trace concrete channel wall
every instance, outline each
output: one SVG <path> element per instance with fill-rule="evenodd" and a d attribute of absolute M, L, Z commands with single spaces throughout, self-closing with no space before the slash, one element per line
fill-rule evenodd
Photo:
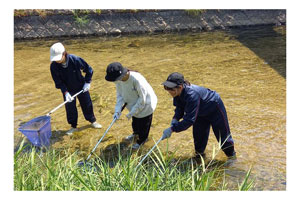
<path fill-rule="evenodd" d="M 186 10 L 164 10 L 129 12 L 116 12 L 113 10 L 107 10 L 99 14 L 91 10 L 88 15 L 76 16 L 72 10 L 56 10 L 56 13 L 44 16 L 35 15 L 20 17 L 14 16 L 14 36 L 15 40 L 50 38 L 82 36 L 107 36 L 114 35 L 164 33 L 171 32 L 194 31 L 208 31 L 216 29 L 227 29 L 247 26 L 270 25 L 286 25 L 286 10 L 204 10 L 200 13 L 193 15 Z"/>

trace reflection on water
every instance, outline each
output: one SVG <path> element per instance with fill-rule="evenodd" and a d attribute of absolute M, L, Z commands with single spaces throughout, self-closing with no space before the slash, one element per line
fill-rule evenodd
<path fill-rule="evenodd" d="M 141 150 L 147 152 L 161 136 L 163 130 L 169 126 L 174 110 L 171 97 L 164 90 L 161 85 L 170 73 L 176 71 L 184 74 L 185 78 L 194 84 L 204 86 L 217 91 L 221 96 L 226 106 L 233 137 L 235 141 L 238 158 L 237 162 L 226 170 L 226 178 L 235 186 L 252 166 L 252 176 L 256 181 L 255 190 L 286 190 L 286 172 L 286 45 L 285 27 L 258 27 L 239 30 L 221 31 L 183 34 L 169 34 L 159 35 L 97 38 L 67 39 L 60 40 L 64 43 L 68 52 L 84 58 L 94 69 L 91 91 L 96 117 L 105 129 L 111 123 L 116 97 L 114 84 L 104 80 L 106 67 L 110 63 L 116 61 L 131 69 L 141 72 L 152 86 L 158 97 L 158 104 L 154 116 L 149 140 Z M 46 113 L 61 103 L 63 98 L 59 90 L 55 89 L 49 70 L 49 47 L 58 40 L 47 40 L 45 41 L 34 41 L 16 42 L 14 55 L 15 135 L 15 146 L 21 134 L 16 130 L 19 124 Z M 67 136 L 63 133 L 70 128 L 66 120 L 65 112 L 63 108 L 52 114 L 51 124 L 53 133 L 52 147 L 59 149 L 66 148 L 73 150 L 78 150 L 83 157 L 87 156 L 105 130 L 93 130 L 84 119 L 79 108 L 79 125 L 80 131 L 72 137 Z M 162 151 L 166 150 L 167 142 L 169 152 L 174 153 L 177 158 L 189 158 L 193 156 L 193 143 L 192 132 L 191 128 L 181 133 L 174 133 L 168 141 L 162 141 L 159 146 Z M 123 138 L 132 133 L 131 125 L 125 116 L 128 111 L 124 111 L 123 115 L 113 126 L 95 153 L 101 154 L 117 144 L 122 143 Z M 218 145 L 212 133 L 206 150 L 209 157 L 212 151 Z M 215 159 L 222 161 L 227 160 L 221 151 Z"/>

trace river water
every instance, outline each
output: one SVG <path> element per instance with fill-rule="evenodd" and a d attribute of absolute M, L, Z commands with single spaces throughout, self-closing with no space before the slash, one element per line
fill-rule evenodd
<path fill-rule="evenodd" d="M 154 116 L 149 141 L 142 147 L 146 153 L 160 137 L 163 130 L 169 126 L 174 109 L 171 96 L 164 90 L 161 84 L 171 72 L 180 72 L 192 83 L 215 90 L 221 95 L 227 110 L 231 130 L 235 144 L 238 160 L 226 170 L 226 179 L 233 185 L 240 183 L 248 170 L 252 167 L 252 176 L 255 180 L 254 190 L 286 190 L 286 32 L 284 26 L 278 27 L 267 26 L 243 29 L 235 29 L 228 31 L 222 31 L 176 34 L 164 34 L 139 36 L 63 39 L 59 40 L 63 42 L 68 52 L 84 58 L 94 69 L 94 73 L 90 91 L 94 106 L 94 111 L 98 122 L 103 125 L 103 129 L 99 131 L 91 128 L 88 122 L 84 120 L 80 108 L 78 124 L 80 131 L 70 138 L 63 133 L 71 127 L 67 124 L 64 107 L 51 115 L 52 137 L 52 147 L 58 149 L 69 148 L 73 150 L 78 150 L 84 157 L 90 152 L 112 120 L 116 96 L 115 87 L 113 83 L 105 81 L 105 71 L 108 64 L 116 61 L 121 62 L 125 67 L 141 72 L 152 86 L 158 97 L 158 104 Z M 36 41 L 17 41 L 14 45 L 14 102 L 15 148 L 23 137 L 17 129 L 19 125 L 33 118 L 44 115 L 63 101 L 60 91 L 55 88 L 49 69 L 49 47 L 58 40 L 38 40 Z M 192 128 L 180 133 L 174 133 L 168 141 L 163 141 L 158 145 L 163 152 L 168 144 L 168 151 L 175 152 L 175 156 L 179 158 L 188 158 L 193 156 L 193 147 Z M 123 138 L 131 133 L 131 124 L 124 115 L 129 111 L 125 111 L 119 120 L 111 129 L 97 151 L 109 149 L 121 142 Z M 218 145 L 214 136 L 212 130 L 206 151 L 209 157 Z M 215 159 L 226 160 L 225 155 L 221 151 Z"/>

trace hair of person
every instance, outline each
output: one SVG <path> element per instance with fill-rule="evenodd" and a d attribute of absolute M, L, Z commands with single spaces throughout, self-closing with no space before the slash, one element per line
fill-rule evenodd
<path fill-rule="evenodd" d="M 127 68 L 128 71 L 136 72 L 140 73 L 138 71 Z"/>
<path fill-rule="evenodd" d="M 184 84 L 190 86 L 191 84 L 188 80 L 184 79 Z"/>

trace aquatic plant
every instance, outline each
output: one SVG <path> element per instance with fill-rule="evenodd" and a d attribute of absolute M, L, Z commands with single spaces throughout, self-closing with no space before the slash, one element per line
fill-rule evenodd
<path fill-rule="evenodd" d="M 185 161 L 175 160 L 174 154 L 164 153 L 158 148 L 147 158 L 143 164 L 137 167 L 141 157 L 137 152 L 130 152 L 122 155 L 119 147 L 119 153 L 114 157 L 107 158 L 103 157 L 96 157 L 82 166 L 78 165 L 80 159 L 77 152 L 71 153 L 67 150 L 60 150 L 50 149 L 44 152 L 34 147 L 28 151 L 28 146 L 22 144 L 14 156 L 14 190 L 21 191 L 25 190 L 36 191 L 125 191 L 187 191 L 210 190 L 228 190 L 224 174 L 224 168 L 218 165 L 212 166 L 205 166 L 204 160 L 199 164 L 195 163 L 193 159 L 189 159 Z M 235 189 L 240 190 L 250 190 L 253 182 L 249 181 L 250 170 L 243 183 Z"/>

